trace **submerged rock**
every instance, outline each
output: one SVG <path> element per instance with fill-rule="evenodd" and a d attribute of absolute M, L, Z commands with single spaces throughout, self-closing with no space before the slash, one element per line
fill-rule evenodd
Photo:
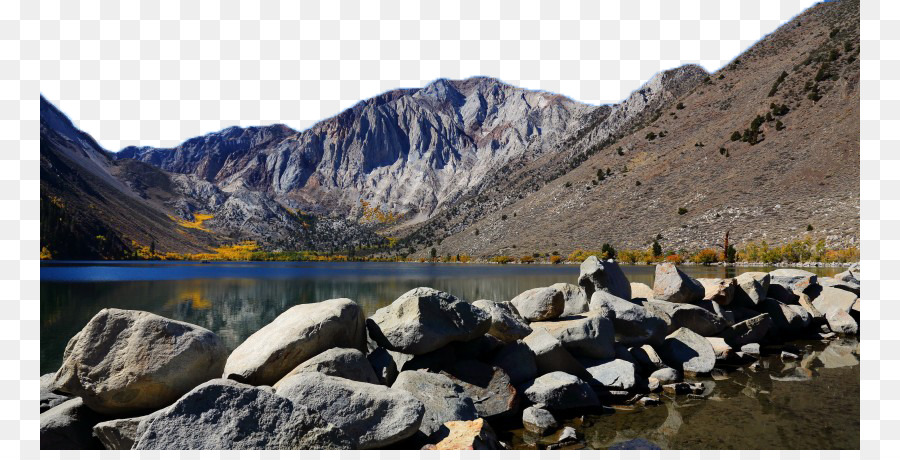
<path fill-rule="evenodd" d="M 550 372 L 526 384 L 524 394 L 527 399 L 534 404 L 539 404 L 551 410 L 559 410 L 598 406 L 599 402 L 595 393 L 587 382 L 573 375 L 562 372 Z"/>
<path fill-rule="evenodd" d="M 600 260 L 595 256 L 590 256 L 580 264 L 580 272 L 578 280 L 578 284 L 584 292 L 586 299 L 591 299 L 594 293 L 600 291 L 604 291 L 623 299 L 632 299 L 630 283 L 617 263 L 613 261 L 604 261 Z"/>
<path fill-rule="evenodd" d="M 563 313 L 565 306 L 565 298 L 562 292 L 552 287 L 530 289 L 520 294 L 511 300 L 511 303 L 522 317 L 529 322 L 549 320 L 558 317 Z"/>
<path fill-rule="evenodd" d="M 451 421 L 463 421 L 474 420 L 479 417 L 475 404 L 463 388 L 445 375 L 418 370 L 401 372 L 391 388 L 407 392 L 420 401 L 424 406 L 424 413 L 419 430 L 423 435 L 427 437 L 438 431 L 444 423 Z"/>
<path fill-rule="evenodd" d="M 531 333 L 532 329 L 516 309 L 510 302 L 496 302 L 489 300 L 476 300 L 472 305 L 482 309 L 489 313 L 491 317 L 491 326 L 487 333 L 506 343 L 512 343 L 525 337 Z"/>

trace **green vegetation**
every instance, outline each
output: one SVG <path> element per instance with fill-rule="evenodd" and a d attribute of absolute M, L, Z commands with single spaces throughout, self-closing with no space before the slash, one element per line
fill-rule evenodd
<path fill-rule="evenodd" d="M 689 211 L 685 208 L 681 207 L 679 207 L 678 212 L 679 215 L 683 215 L 687 213 Z"/>
<path fill-rule="evenodd" d="M 682 102 L 680 102 L 676 105 L 676 109 L 681 110 L 682 110 L 686 107 L 685 106 Z"/>
<path fill-rule="evenodd" d="M 656 139 L 657 135 L 656 133 L 651 131 L 652 132 L 647 133 L 645 137 L 647 140 L 652 141 Z"/>
<path fill-rule="evenodd" d="M 773 97 L 776 93 L 780 84 L 784 81 L 788 74 L 785 70 L 780 75 L 776 81 L 772 86 L 768 95 L 768 97 Z"/>
<path fill-rule="evenodd" d="M 734 131 L 731 136 L 730 139 L 732 142 L 736 142 L 741 140 L 741 133 L 738 131 Z"/>

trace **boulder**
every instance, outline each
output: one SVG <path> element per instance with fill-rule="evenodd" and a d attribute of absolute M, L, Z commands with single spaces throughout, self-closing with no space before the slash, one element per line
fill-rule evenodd
<path fill-rule="evenodd" d="M 726 343 L 724 339 L 720 337 L 706 337 L 713 349 L 715 356 L 716 360 L 721 361 L 729 360 L 732 355 L 732 347 Z"/>
<path fill-rule="evenodd" d="M 370 336 L 383 348 L 414 355 L 421 355 L 438 349 L 452 342 L 472 340 L 487 333 L 491 326 L 491 315 L 482 309 L 474 306 L 447 293 L 429 288 L 415 288 L 399 297 L 390 305 L 377 310 L 366 322 Z"/>
<path fill-rule="evenodd" d="M 67 395 L 56 393 L 53 383 L 55 377 L 55 373 L 50 373 L 40 376 L 40 413 L 42 413 L 49 409 L 73 398 L 71 395 Z"/>
<path fill-rule="evenodd" d="M 449 371 L 440 372 L 450 378 L 453 382 L 462 387 L 466 395 L 470 397 L 474 403 L 478 416 L 487 418 L 506 414 L 516 408 L 518 400 L 518 393 L 509 376 L 501 368 L 492 366 L 475 360 L 458 361 Z"/>
<path fill-rule="evenodd" d="M 536 377 L 538 371 L 534 352 L 522 340 L 509 344 L 500 349 L 493 359 L 492 364 L 504 370 L 510 379 L 511 383 L 518 384 L 532 379 Z"/>
<path fill-rule="evenodd" d="M 271 322 L 251 335 L 233 351 L 226 362 L 223 377 L 252 385 L 272 385 L 300 364 L 324 351 L 336 347 L 354 348 L 362 351 L 366 350 L 365 318 L 362 308 L 350 299 L 344 298 L 294 306 L 282 313 Z"/>
<path fill-rule="evenodd" d="M 860 284 L 858 280 L 852 279 L 843 280 L 830 277 L 818 277 L 818 284 L 820 285 L 845 290 L 853 293 L 858 296 L 860 295 Z"/>
<path fill-rule="evenodd" d="M 153 418 L 164 410 L 165 408 L 148 415 L 122 419 L 117 419 L 99 423 L 93 427 L 93 434 L 103 445 L 107 450 L 131 450 L 136 441 L 138 429 L 142 422 L 147 423 Z"/>
<path fill-rule="evenodd" d="M 668 336 L 660 349 L 660 356 L 670 367 L 686 372 L 698 374 L 707 373 L 711 371 L 715 365 L 716 357 L 711 344 L 705 337 L 701 336 L 686 328 L 682 327 Z"/>
<path fill-rule="evenodd" d="M 589 298 L 578 285 L 567 283 L 557 283 L 550 286 L 550 287 L 558 290 L 563 293 L 564 299 L 564 307 L 562 316 L 576 315 L 588 311 Z"/>
<path fill-rule="evenodd" d="M 645 374 L 649 374 L 658 369 L 662 369 L 666 366 L 653 347 L 645 344 L 639 347 L 632 347 L 630 350 L 631 355 L 635 358 L 636 363 L 640 365 Z"/>
<path fill-rule="evenodd" d="M 643 283 L 634 282 L 630 283 L 631 291 L 631 300 L 636 303 L 639 303 L 638 299 L 648 300 L 653 298 L 654 295 L 653 290 L 651 287 Z"/>
<path fill-rule="evenodd" d="M 561 410 L 596 406 L 600 404 L 596 394 L 587 382 L 573 375 L 562 372 L 551 372 L 527 383 L 524 392 L 525 397 L 534 404 L 540 404 L 550 410 Z"/>
<path fill-rule="evenodd" d="M 857 334 L 859 331 L 859 325 L 856 319 L 852 316 L 850 312 L 840 309 L 836 309 L 825 315 L 825 319 L 827 320 L 829 327 L 835 333 L 848 335 Z"/>
<path fill-rule="evenodd" d="M 824 316 L 829 326 L 834 332 L 847 334 L 854 334 L 858 332 L 858 323 L 851 313 L 859 298 L 851 292 L 841 289 L 823 286 L 817 286 L 806 290 L 805 293 L 810 293 L 810 297 L 815 296 L 812 302 L 813 307 Z"/>
<path fill-rule="evenodd" d="M 366 356 L 359 350 L 351 348 L 331 348 L 305 361 L 289 372 L 277 382 L 273 386 L 276 390 L 285 379 L 302 372 L 319 372 L 323 374 L 367 383 L 380 384 L 379 380 Z"/>
<path fill-rule="evenodd" d="M 740 351 L 749 356 L 754 357 L 759 357 L 761 353 L 761 349 L 760 344 L 756 343 L 749 343 L 741 346 Z"/>
<path fill-rule="evenodd" d="M 735 278 L 737 285 L 731 305 L 745 307 L 753 307 L 766 298 L 770 281 L 770 274 L 763 272 L 745 272 Z"/>
<path fill-rule="evenodd" d="M 512 304 L 521 316 L 521 317 L 530 322 L 535 321 L 541 321 L 555 318 L 559 316 L 563 313 L 565 306 L 565 299 L 562 292 L 552 287 L 530 289 L 520 294 L 511 300 Z"/>
<path fill-rule="evenodd" d="M 772 321 L 775 329 L 782 332 L 795 334 L 806 329 L 811 323 L 812 318 L 808 312 L 799 305 L 790 305 L 771 298 L 765 298 L 758 306 L 759 310 L 768 314 Z"/>
<path fill-rule="evenodd" d="M 535 322 L 531 323 L 532 329 L 542 329 L 548 332 L 561 343 L 571 353 L 598 359 L 607 359 L 615 356 L 614 344 L 615 340 L 615 333 L 612 321 L 598 312 L 588 312 L 579 315 L 564 317 L 548 321 Z"/>
<path fill-rule="evenodd" d="M 655 371 L 650 374 L 650 378 L 657 380 L 659 384 L 664 385 L 681 381 L 682 377 L 681 373 L 677 370 L 670 367 L 664 367 Z"/>
<path fill-rule="evenodd" d="M 578 280 L 578 284 L 584 292 L 586 299 L 591 299 L 594 293 L 600 291 L 604 291 L 623 299 L 632 299 L 631 287 L 629 282 L 622 271 L 620 267 L 616 262 L 599 260 L 596 256 L 589 256 L 580 266 L 580 272 Z"/>
<path fill-rule="evenodd" d="M 426 450 L 499 450 L 504 449 L 490 425 L 482 418 L 469 421 L 453 421 L 445 422 L 439 430 L 431 436 L 432 444 L 426 446 Z"/>
<path fill-rule="evenodd" d="M 770 288 L 776 284 L 781 286 L 790 292 L 801 292 L 811 285 L 817 284 L 817 275 L 811 272 L 799 269 L 785 268 L 770 271 Z"/>
<path fill-rule="evenodd" d="M 859 263 L 854 263 L 845 271 L 837 274 L 833 277 L 838 280 L 850 282 L 854 281 L 858 283 L 861 280 L 859 272 Z"/>
<path fill-rule="evenodd" d="M 104 416 L 88 408 L 81 398 L 74 398 L 63 402 L 41 413 L 39 425 L 40 450 L 75 450 L 98 449 L 104 447 L 92 435 L 93 426 L 103 421 Z"/>
<path fill-rule="evenodd" d="M 532 329 L 513 306 L 510 302 L 496 302 L 489 300 L 476 300 L 472 305 L 482 309 L 491 315 L 491 325 L 487 333 L 506 343 L 512 343 L 525 337 L 531 333 Z"/>
<path fill-rule="evenodd" d="M 98 412 L 108 414 L 120 414 L 154 410 L 169 405 L 200 383 L 220 376 L 227 356 L 227 350 L 220 338 L 210 331 L 195 325 L 168 319 L 148 312 L 114 309 L 103 309 L 94 316 L 82 330 L 69 340 L 64 353 L 63 362 L 51 385 L 60 391 L 81 397 L 85 405 Z"/>
<path fill-rule="evenodd" d="M 308 408 L 276 394 L 264 387 L 256 387 L 224 379 L 216 379 L 198 386 L 173 404 L 141 422 L 138 426 L 133 450 L 187 450 L 202 449 L 225 450 L 268 449 L 290 450 L 299 449 L 345 449 L 358 447 L 355 438 L 348 436 Z M 304 376 L 313 374 L 305 373 L 299 375 Z"/>
<path fill-rule="evenodd" d="M 738 284 L 734 278 L 727 278 L 723 279 L 717 278 L 698 278 L 697 281 L 700 282 L 704 289 L 704 294 L 703 299 L 713 301 L 722 306 L 728 306 L 732 301 Z"/>
<path fill-rule="evenodd" d="M 571 354 L 563 345 L 563 344 L 547 331 L 541 328 L 537 329 L 523 341 L 534 354 L 538 374 L 544 374 L 557 371 L 565 372 L 586 378 L 590 376 L 583 367 Z"/>
<path fill-rule="evenodd" d="M 813 325 L 823 324 L 825 322 L 824 315 L 816 309 L 811 300 L 808 294 L 802 292 L 798 294 L 798 302 L 799 306 L 803 309 L 809 314 L 811 321 Z"/>
<path fill-rule="evenodd" d="M 355 381 L 314 372 L 303 372 L 285 379 L 276 391 L 278 395 L 305 406 L 317 413 L 326 421 L 335 426 L 357 442 L 360 449 L 371 449 L 384 447 L 409 437 L 416 433 L 422 421 L 425 408 L 411 393 L 394 388 L 390 388 L 379 385 Z"/>
<path fill-rule="evenodd" d="M 398 354 L 405 357 L 412 357 L 412 355 L 407 355 L 396 352 L 392 352 L 381 347 L 377 347 L 366 356 L 380 384 L 390 386 L 396 378 L 400 371 L 394 355 Z"/>
<path fill-rule="evenodd" d="M 630 392 L 635 390 L 639 379 L 637 369 L 634 363 L 620 359 L 612 359 L 605 361 L 584 362 L 585 368 L 592 377 L 591 383 L 605 389 L 621 390 Z"/>
<path fill-rule="evenodd" d="M 542 407 L 536 406 L 530 406 L 523 411 L 522 419 L 525 430 L 543 436 L 555 430 L 558 426 L 558 422 L 550 412 Z"/>
<path fill-rule="evenodd" d="M 682 327 L 687 328 L 703 336 L 710 336 L 718 333 L 728 326 L 725 318 L 707 309 L 695 305 L 680 303 L 675 303 L 655 299 L 647 301 L 647 304 L 666 313 L 671 319 L 671 324 L 668 329 L 670 333 Z"/>
<path fill-rule="evenodd" d="M 591 298 L 590 311 L 603 313 L 612 317 L 616 341 L 627 346 L 641 345 L 647 343 L 654 344 L 660 344 L 667 333 L 671 319 L 667 317 L 665 313 L 645 305 L 638 305 L 610 294 L 604 291 L 597 291 Z"/>
<path fill-rule="evenodd" d="M 735 324 L 723 330 L 721 335 L 730 346 L 737 347 L 750 343 L 758 343 L 764 338 L 774 323 L 768 314 L 764 313 Z"/>
<path fill-rule="evenodd" d="M 427 438 L 439 430 L 444 423 L 451 421 L 461 421 L 474 420 L 478 418 L 478 413 L 474 403 L 463 388 L 445 375 L 418 370 L 401 372 L 391 388 L 397 390 L 404 390 L 420 401 L 424 406 L 424 414 L 418 431 Z"/>
<path fill-rule="evenodd" d="M 701 283 L 685 274 L 672 263 L 661 263 L 656 266 L 653 290 L 654 294 L 654 299 L 677 303 L 691 303 L 699 301 L 703 299 L 705 294 L 705 289 Z"/>

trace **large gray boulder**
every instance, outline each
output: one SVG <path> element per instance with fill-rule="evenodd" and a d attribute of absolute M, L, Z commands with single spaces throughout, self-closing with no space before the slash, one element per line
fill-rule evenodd
<path fill-rule="evenodd" d="M 612 312 L 611 316 L 615 331 L 616 341 L 628 346 L 635 346 L 647 343 L 654 344 L 661 344 L 667 334 L 671 319 L 667 317 L 665 313 L 650 307 L 636 304 L 603 291 L 598 291 L 591 297 L 590 312 Z"/>
<path fill-rule="evenodd" d="M 533 329 L 541 329 L 546 331 L 560 342 L 566 349 L 575 354 L 598 359 L 607 359 L 615 356 L 614 344 L 615 340 L 615 334 L 613 323 L 610 319 L 599 312 L 588 312 L 583 314 L 559 318 L 553 320 L 530 323 Z"/>
<path fill-rule="evenodd" d="M 671 323 L 668 332 L 673 332 L 679 328 L 684 327 L 689 329 L 703 336 L 708 336 L 715 335 L 728 326 L 726 319 L 710 310 L 695 305 L 669 302 L 655 299 L 646 301 L 648 304 L 657 309 L 664 311 L 671 319 Z"/>
<path fill-rule="evenodd" d="M 539 404 L 550 410 L 561 410 L 596 406 L 600 404 L 596 394 L 587 382 L 573 375 L 562 372 L 552 372 L 539 377 L 525 385 L 524 396 L 534 404 Z"/>
<path fill-rule="evenodd" d="M 763 272 L 745 272 L 735 278 L 737 286 L 731 306 L 753 307 L 767 297 L 770 280 L 770 274 Z"/>
<path fill-rule="evenodd" d="M 565 372 L 585 378 L 589 378 L 589 375 L 583 367 L 577 360 L 563 345 L 563 344 L 547 331 L 543 329 L 537 329 L 522 341 L 534 353 L 538 374 L 544 374 L 557 371 Z"/>
<path fill-rule="evenodd" d="M 550 286 L 550 287 L 558 290 L 563 293 L 564 299 L 564 308 L 562 316 L 567 316 L 579 314 L 588 311 L 589 298 L 578 285 L 567 283 L 557 283 Z"/>
<path fill-rule="evenodd" d="M 685 274 L 672 263 L 661 263 L 656 266 L 654 284 L 653 288 L 654 294 L 654 299 L 678 303 L 693 303 L 704 299 L 705 289 L 701 283 Z"/>
<path fill-rule="evenodd" d="M 613 359 L 609 360 L 588 363 L 584 362 L 586 369 L 593 379 L 589 382 L 605 389 L 628 391 L 629 392 L 635 390 L 639 380 L 637 368 L 634 363 L 621 359 Z"/>
<path fill-rule="evenodd" d="M 303 372 L 285 379 L 276 391 L 278 395 L 302 405 L 319 414 L 324 420 L 338 428 L 350 438 L 356 440 L 360 449 L 372 449 L 384 447 L 412 436 L 419 428 L 426 408 L 411 394 L 400 389 L 345 379 L 314 372 Z"/>
<path fill-rule="evenodd" d="M 424 406 L 424 414 L 418 431 L 427 438 L 439 430 L 444 423 L 451 421 L 459 421 L 474 420 L 478 418 L 478 413 L 475 404 L 462 387 L 445 375 L 416 370 L 417 371 L 405 371 L 400 373 L 391 388 L 397 390 L 404 390 L 420 401 Z"/>
<path fill-rule="evenodd" d="M 344 378 L 361 382 L 379 384 L 379 380 L 365 354 L 354 348 L 331 348 L 305 361 L 289 372 L 277 382 L 273 386 L 276 390 L 285 379 L 302 372 L 319 372 L 326 375 Z"/>
<path fill-rule="evenodd" d="M 317 414 L 306 407 L 274 393 L 269 389 L 252 386 L 225 379 L 216 379 L 200 385 L 171 405 L 139 423 L 133 450 L 188 450 L 201 449 L 224 450 L 267 449 L 291 450 L 296 449 L 344 449 L 357 447 L 356 441 L 325 421 Z"/>
<path fill-rule="evenodd" d="M 769 315 L 772 319 L 774 328 L 780 332 L 791 334 L 795 334 L 808 328 L 812 321 L 812 317 L 802 306 L 795 304 L 787 304 L 772 298 L 766 298 L 758 306 L 759 310 Z"/>
<path fill-rule="evenodd" d="M 366 350 L 365 318 L 362 308 L 350 299 L 344 298 L 294 306 L 282 313 L 271 322 L 250 336 L 233 351 L 226 362 L 223 377 L 254 385 L 272 385 L 298 365 L 322 352 L 335 347 L 354 348 L 360 350 Z"/>
<path fill-rule="evenodd" d="M 511 303 L 519 313 L 521 317 L 528 321 L 541 321 L 555 318 L 561 315 L 565 308 L 565 298 L 563 292 L 551 287 L 545 287 L 531 289 L 523 292 L 511 300 Z"/>
<path fill-rule="evenodd" d="M 449 370 L 441 372 L 462 388 L 474 403 L 479 417 L 493 417 L 508 414 L 517 407 L 518 393 L 509 376 L 503 369 L 474 360 L 464 360 L 456 363 Z"/>
<path fill-rule="evenodd" d="M 94 316 L 83 329 L 68 342 L 64 353 L 63 362 L 51 385 L 59 391 L 82 397 L 85 405 L 95 411 L 107 414 L 119 414 L 154 410 L 170 404 L 199 384 L 220 376 L 227 356 L 227 350 L 220 338 L 210 331 L 195 325 L 168 319 L 148 312 L 114 309 L 103 309 Z"/>
<path fill-rule="evenodd" d="M 487 333 L 506 343 L 512 343 L 525 337 L 531 333 L 532 329 L 513 306 L 510 302 L 496 302 L 489 300 L 476 300 L 472 305 L 482 309 L 490 315 L 491 319 L 491 325 Z"/>
<path fill-rule="evenodd" d="M 518 384 L 532 379 L 536 377 L 538 371 L 534 352 L 522 340 L 506 345 L 497 352 L 492 361 L 492 364 L 504 370 L 507 374 L 513 384 Z"/>
<path fill-rule="evenodd" d="M 854 294 L 846 290 L 824 286 L 815 286 L 805 291 L 815 296 L 812 302 L 813 307 L 823 315 L 828 323 L 830 328 L 835 332 L 846 334 L 854 334 L 858 332 L 858 323 L 851 313 L 851 311 L 859 298 Z"/>
<path fill-rule="evenodd" d="M 398 298 L 391 304 L 376 311 L 366 322 L 370 336 L 378 345 L 387 349 L 414 355 L 421 355 L 438 349 L 452 342 L 472 340 L 487 333 L 491 326 L 491 315 L 482 309 L 474 306 L 447 293 L 430 288 L 419 287 L 409 291 Z"/>
<path fill-rule="evenodd" d="M 106 419 L 101 415 L 88 408 L 81 398 L 73 398 L 57 405 L 40 414 L 40 450 L 75 450 L 98 449 L 104 447 L 92 435 L 93 426 Z"/>
<path fill-rule="evenodd" d="M 71 395 L 66 395 L 55 392 L 55 388 L 53 382 L 55 378 L 55 373 L 49 373 L 41 376 L 40 379 L 40 413 L 42 413 L 49 409 L 73 398 Z"/>
<path fill-rule="evenodd" d="M 852 313 L 842 310 L 834 310 L 824 316 L 831 330 L 836 333 L 848 335 L 857 334 L 859 331 L 859 325 Z"/>
<path fill-rule="evenodd" d="M 804 291 L 807 287 L 817 284 L 817 275 L 808 271 L 797 269 L 777 269 L 770 272 L 770 282 L 767 297 L 775 299 L 785 303 L 796 304 L 799 300 L 798 295 Z"/>
<path fill-rule="evenodd" d="M 838 279 L 835 277 L 818 277 L 818 284 L 820 285 L 845 290 L 859 296 L 860 294 L 860 284 L 858 280 L 852 279 Z"/>
<path fill-rule="evenodd" d="M 710 300 L 715 302 L 721 306 L 728 306 L 732 301 L 738 284 L 734 278 L 727 278 L 723 279 L 717 278 L 698 278 L 697 280 L 704 288 L 704 300 Z"/>
<path fill-rule="evenodd" d="M 584 290 L 586 299 L 590 299 L 595 292 L 600 291 L 604 291 L 623 299 L 632 299 L 631 286 L 617 262 L 611 261 L 600 260 L 595 256 L 589 256 L 580 266 L 580 272 L 578 280 L 578 285 Z"/>
<path fill-rule="evenodd" d="M 660 349 L 660 357 L 672 368 L 686 372 L 698 374 L 708 373 L 714 368 L 716 360 L 715 352 L 707 339 L 689 329 L 682 327 L 668 336 Z"/>
<path fill-rule="evenodd" d="M 769 331 L 773 324 L 771 317 L 768 314 L 764 313 L 751 318 L 737 323 L 723 330 L 720 334 L 730 346 L 737 348 L 750 343 L 760 343 Z"/>

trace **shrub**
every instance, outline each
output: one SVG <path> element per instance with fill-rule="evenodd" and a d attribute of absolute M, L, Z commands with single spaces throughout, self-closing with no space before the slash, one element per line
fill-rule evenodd
<path fill-rule="evenodd" d="M 780 120 L 778 120 L 775 125 L 775 129 L 778 131 L 782 130 L 784 129 L 784 125 L 782 121 Z"/>
<path fill-rule="evenodd" d="M 681 215 L 683 215 L 687 213 L 689 211 L 685 208 L 681 207 L 678 210 L 678 214 Z"/>
<path fill-rule="evenodd" d="M 665 261 L 668 262 L 676 264 L 680 264 L 684 261 L 683 260 L 681 256 L 677 254 L 673 254 L 666 256 Z"/>
<path fill-rule="evenodd" d="M 623 147 L 619 146 L 616 151 L 617 154 L 621 156 L 625 155 L 624 154 L 624 150 Z"/>
<path fill-rule="evenodd" d="M 572 183 L 567 181 L 567 182 L 563 185 L 567 188 L 571 187 Z"/>
<path fill-rule="evenodd" d="M 501 217 L 501 221 L 502 220 L 504 221 L 508 219 L 508 216 L 505 214 L 504 213 Z"/>
<path fill-rule="evenodd" d="M 661 246 L 657 240 L 654 240 L 654 241 L 651 247 L 652 254 L 654 257 L 658 257 L 662 255 L 662 250 Z"/>
<path fill-rule="evenodd" d="M 609 258 L 615 259 L 617 254 L 616 250 L 608 243 L 604 243 L 601 249 L 602 254 L 604 259 L 611 259 Z"/>
<path fill-rule="evenodd" d="M 530 264 L 534 262 L 534 257 L 529 255 L 525 255 L 525 256 L 520 257 L 520 262 L 524 264 Z"/>
<path fill-rule="evenodd" d="M 562 259 L 561 258 L 559 255 L 554 255 L 549 258 L 551 264 L 560 264 Z"/>
<path fill-rule="evenodd" d="M 813 231 L 813 226 L 810 224 L 808 224 L 806 230 L 809 231 Z"/>
<path fill-rule="evenodd" d="M 682 102 L 680 102 L 676 105 L 676 109 L 681 110 L 682 110 L 686 107 L 685 106 Z"/>
<path fill-rule="evenodd" d="M 637 180 L 635 183 L 636 186 L 640 186 L 641 185 L 641 181 Z"/>
<path fill-rule="evenodd" d="M 650 132 L 646 134 L 645 138 L 648 140 L 652 141 L 656 139 L 657 135 L 657 134 L 653 132 Z"/>
<path fill-rule="evenodd" d="M 497 256 L 493 258 L 492 257 L 491 261 L 499 264 L 506 264 L 514 260 L 512 258 L 508 256 Z"/>
<path fill-rule="evenodd" d="M 719 254 L 716 250 L 707 248 L 702 250 L 697 253 L 692 257 L 692 262 L 706 265 L 717 262 L 719 258 Z"/>
<path fill-rule="evenodd" d="M 730 139 L 730 140 L 734 142 L 742 140 L 741 139 L 741 133 L 738 131 L 734 131 L 731 136 Z"/>

